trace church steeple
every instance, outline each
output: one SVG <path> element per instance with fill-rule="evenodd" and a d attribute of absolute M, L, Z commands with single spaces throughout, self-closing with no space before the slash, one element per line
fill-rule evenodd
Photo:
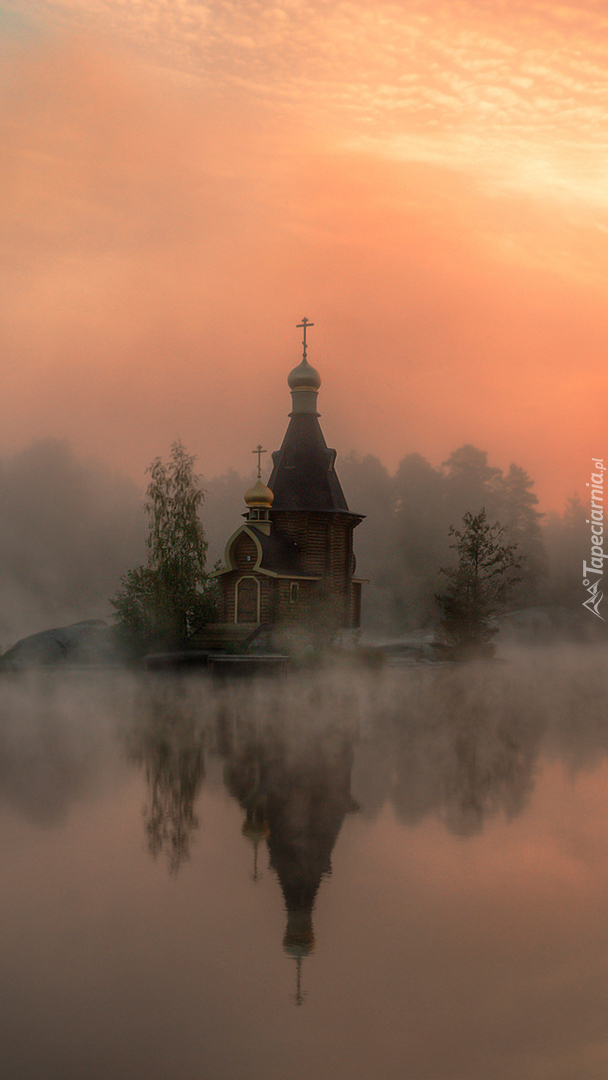
<path fill-rule="evenodd" d="M 350 513 L 334 467 L 336 451 L 327 447 L 318 419 L 317 400 L 321 379 L 317 370 L 308 363 L 306 333 L 308 327 L 314 325 L 304 318 L 298 328 L 303 328 L 303 353 L 301 363 L 290 372 L 288 379 L 293 404 L 289 425 L 280 450 L 272 453 L 273 469 L 268 485 L 274 494 L 273 510 L 287 510 Z M 356 524 L 362 519 L 353 514 Z"/>
<path fill-rule="evenodd" d="M 318 391 L 321 384 L 321 378 L 317 370 L 308 363 L 307 356 L 307 345 L 306 334 L 308 326 L 315 326 L 307 318 L 303 318 L 302 323 L 298 324 L 298 328 L 303 328 L 303 353 L 301 363 L 291 371 L 288 377 L 288 383 L 292 396 L 293 410 L 292 414 L 305 413 L 311 413 L 318 416 L 317 407 L 317 401 Z"/>

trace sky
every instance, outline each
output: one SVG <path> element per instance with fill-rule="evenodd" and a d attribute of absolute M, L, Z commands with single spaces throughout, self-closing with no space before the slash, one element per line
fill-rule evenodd
<path fill-rule="evenodd" d="M 604 417 L 608 376 L 608 12 L 602 2 L 550 3 L 540 0 L 279 1 L 233 0 L 6 0 L 0 7 L 0 255 L 6 302 L 0 329 L 2 381 L 0 455 L 50 436 L 68 440 L 77 452 L 121 468 L 140 482 L 149 462 L 179 437 L 208 477 L 232 467 L 248 475 L 254 447 L 279 448 L 290 405 L 285 377 L 300 357 L 301 317 L 310 318 L 309 357 L 324 379 L 319 403 L 326 440 L 341 453 L 375 454 L 392 470 L 406 453 L 419 452 L 437 466 L 460 444 L 475 443 L 504 469 L 514 460 L 534 477 L 542 509 L 561 508 L 569 493 L 584 492 L 592 457 L 608 457 Z"/>

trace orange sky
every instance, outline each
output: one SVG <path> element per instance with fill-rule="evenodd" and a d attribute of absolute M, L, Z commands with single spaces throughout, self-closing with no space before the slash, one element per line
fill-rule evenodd
<path fill-rule="evenodd" d="M 404 454 L 417 450 L 437 465 L 465 440 L 481 447 L 503 468 L 514 460 L 532 473 L 544 507 L 561 506 L 567 493 L 584 490 L 591 455 L 608 457 L 604 416 L 608 375 L 608 16 L 600 0 L 558 4 L 534 0 L 362 2 L 219 0 L 33 0 L 25 6 L 9 2 L 0 23 L 0 158 L 3 276 L 7 303 L 0 331 L 3 387 L 0 453 L 7 453 L 40 436 L 68 437 L 76 450 L 121 465 L 142 482 L 145 466 L 180 436 L 207 477 L 232 466 L 247 473 L 254 445 L 279 446 L 289 406 L 285 375 L 298 360 L 301 316 L 312 319 L 310 358 L 324 376 L 320 405 L 326 437 L 338 450 L 376 453 L 392 469 Z"/>

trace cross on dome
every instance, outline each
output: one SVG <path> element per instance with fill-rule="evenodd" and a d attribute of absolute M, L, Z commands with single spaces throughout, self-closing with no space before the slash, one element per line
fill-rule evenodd
<path fill-rule="evenodd" d="M 303 347 L 303 363 L 307 363 L 307 347 L 306 334 L 308 326 L 314 326 L 314 324 L 304 317 L 301 323 L 297 324 L 297 328 L 303 328 L 303 339 L 302 343 Z"/>
<path fill-rule="evenodd" d="M 262 448 L 261 444 L 258 444 L 257 448 L 251 452 L 254 454 L 257 454 L 258 458 L 257 473 L 257 478 L 260 479 L 261 477 L 261 455 L 268 452 Z"/>

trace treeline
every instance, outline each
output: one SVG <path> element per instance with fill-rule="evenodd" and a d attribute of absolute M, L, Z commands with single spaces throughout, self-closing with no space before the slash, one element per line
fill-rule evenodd
<path fill-rule="evenodd" d="M 379 629 L 389 632 L 420 627 L 435 621 L 437 614 L 434 595 L 446 585 L 438 570 L 452 561 L 448 533 L 450 525 L 458 526 L 467 510 L 476 515 L 484 506 L 489 522 L 499 521 L 505 528 L 507 543 L 516 544 L 524 557 L 521 578 L 511 597 L 512 607 L 530 607 L 543 604 L 580 607 L 580 565 L 588 540 L 585 509 L 576 496 L 569 499 L 564 514 L 540 514 L 533 481 L 521 466 L 512 464 L 507 472 L 489 464 L 487 453 L 469 444 L 454 451 L 440 468 L 435 468 L 418 453 L 405 456 L 392 477 L 378 458 L 351 453 L 339 462 L 339 474 L 351 509 L 368 515 L 355 534 L 359 574 L 369 579 L 366 598 L 367 620 Z"/>
<path fill-rule="evenodd" d="M 368 515 L 355 534 L 359 576 L 370 579 L 365 591 L 364 627 L 392 634 L 433 622 L 437 615 L 433 596 L 443 583 L 438 569 L 449 562 L 448 527 L 458 524 L 466 510 L 476 513 L 484 506 L 490 521 L 499 520 L 526 556 L 524 575 L 512 600 L 515 605 L 557 604 L 580 608 L 581 561 L 589 546 L 585 509 L 576 498 L 570 499 L 563 514 L 540 515 L 531 478 L 515 464 L 505 473 L 488 463 L 487 454 L 471 445 L 456 450 L 442 467 L 436 469 L 418 454 L 407 455 L 392 476 L 376 457 L 351 454 L 338 459 L 338 472 L 352 511 Z M 141 501 L 147 478 L 142 476 L 141 488 L 99 463 L 78 459 L 65 443 L 46 440 L 0 462 L 0 652 L 26 634 L 79 619 L 112 617 L 109 598 L 115 595 L 122 574 L 144 561 L 147 524 Z M 231 471 L 204 482 L 203 523 L 209 544 L 208 569 L 223 555 L 226 540 L 242 520 L 244 492 L 252 479 Z"/>
<path fill-rule="evenodd" d="M 453 452 L 441 467 L 435 468 L 419 454 L 404 456 L 393 476 L 376 456 L 351 453 L 337 460 L 337 471 L 351 510 L 367 516 L 354 533 L 358 575 L 369 580 L 364 593 L 364 627 L 386 633 L 396 633 L 433 623 L 438 616 L 433 594 L 445 588 L 445 580 L 438 570 L 452 561 L 448 535 L 450 524 L 458 527 L 466 511 L 477 514 L 484 506 L 489 522 L 499 521 L 506 529 L 506 542 L 515 543 L 525 557 L 519 582 L 510 599 L 513 607 L 557 605 L 579 610 L 581 603 L 581 563 L 589 542 L 585 509 L 576 495 L 568 499 L 563 513 L 540 514 L 533 480 L 520 465 L 512 464 L 506 472 L 488 462 L 487 452 L 466 444 Z M 207 482 L 204 512 L 211 561 L 223 556 L 225 541 L 238 524 L 244 507 L 243 494 L 249 481 L 230 471 Z"/>

